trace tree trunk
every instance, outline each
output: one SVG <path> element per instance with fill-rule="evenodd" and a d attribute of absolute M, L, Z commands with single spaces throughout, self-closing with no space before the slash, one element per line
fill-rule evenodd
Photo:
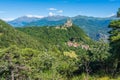
<path fill-rule="evenodd" d="M 115 77 L 117 72 L 118 67 L 118 63 L 119 63 L 118 59 L 116 59 L 113 66 L 114 66 L 113 75 L 111 76 Z"/>
<path fill-rule="evenodd" d="M 85 67 L 86 75 L 85 80 L 89 80 L 89 62 L 85 62 Z"/>
<path fill-rule="evenodd" d="M 11 71 L 11 80 L 14 80 L 14 73 L 15 72 Z"/>

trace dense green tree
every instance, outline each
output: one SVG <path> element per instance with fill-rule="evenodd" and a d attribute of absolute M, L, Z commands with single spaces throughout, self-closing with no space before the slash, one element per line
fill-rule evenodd
<path fill-rule="evenodd" d="M 1 52 L 0 50 L 0 69 L 1 67 L 0 75 L 1 73 L 0 77 L 2 77 L 7 80 L 7 79 L 11 80 L 20 79 L 24 79 L 24 78 L 28 79 L 28 75 L 26 74 L 29 70 L 27 66 L 23 64 L 23 60 L 20 53 L 20 49 L 15 46 L 10 46 L 9 48 L 5 49 L 4 48 Z"/>
<path fill-rule="evenodd" d="M 43 47 L 39 41 L 26 34 L 22 32 L 17 30 L 5 22 L 1 20 L 0 21 L 0 48 L 12 46 L 10 45 L 16 45 L 20 47 L 24 47 L 25 49 L 25 47 L 30 48 L 39 49 L 39 50 L 43 48 Z"/>
<path fill-rule="evenodd" d="M 120 17 L 120 8 L 119 8 L 117 13 L 117 17 Z"/>
<path fill-rule="evenodd" d="M 117 72 L 119 72 L 120 65 L 119 61 L 120 63 L 120 20 L 114 20 L 116 21 L 112 21 L 109 26 L 111 29 L 110 33 L 109 31 L 110 35 L 110 39 L 109 37 L 110 45 L 111 48 L 110 51 L 112 55 L 113 63 L 113 68 L 114 66 L 113 70 L 114 68 L 113 73 L 114 76 Z"/>

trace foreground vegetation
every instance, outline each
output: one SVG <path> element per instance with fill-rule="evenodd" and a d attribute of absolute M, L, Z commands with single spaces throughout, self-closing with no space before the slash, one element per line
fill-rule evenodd
<path fill-rule="evenodd" d="M 110 40 L 110 45 L 102 40 L 96 41 L 91 40 L 84 32 L 83 30 L 78 27 L 74 25 L 70 27 L 61 26 L 57 27 L 33 27 L 19 28 L 15 29 L 3 21 L 0 21 L 0 80 L 120 80 L 120 56 L 119 52 L 120 46 L 120 20 L 116 20 L 118 21 L 112 21 L 110 25 L 108 26 L 111 28 L 109 42 Z"/>

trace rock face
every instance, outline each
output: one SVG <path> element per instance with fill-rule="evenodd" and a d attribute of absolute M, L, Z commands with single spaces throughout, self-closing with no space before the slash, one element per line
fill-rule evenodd
<path fill-rule="evenodd" d="M 63 27 L 71 27 L 73 24 L 71 19 L 68 19 L 66 23 L 65 23 Z"/>

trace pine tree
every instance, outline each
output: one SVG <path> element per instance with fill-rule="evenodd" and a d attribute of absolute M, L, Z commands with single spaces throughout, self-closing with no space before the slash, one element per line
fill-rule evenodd
<path fill-rule="evenodd" d="M 117 13 L 117 17 L 120 17 L 120 8 L 119 8 Z"/>
<path fill-rule="evenodd" d="M 115 76 L 115 75 L 119 70 L 120 66 L 119 68 L 120 62 L 119 64 L 120 60 L 120 20 L 114 20 L 116 21 L 112 21 L 109 26 L 111 29 L 110 33 L 109 31 L 110 35 L 109 39 L 110 43 L 110 47 L 111 47 L 110 52 L 112 55 L 112 57 L 113 61 L 112 59 L 113 63 L 113 68 L 114 66 L 113 71 L 113 76 Z"/>

